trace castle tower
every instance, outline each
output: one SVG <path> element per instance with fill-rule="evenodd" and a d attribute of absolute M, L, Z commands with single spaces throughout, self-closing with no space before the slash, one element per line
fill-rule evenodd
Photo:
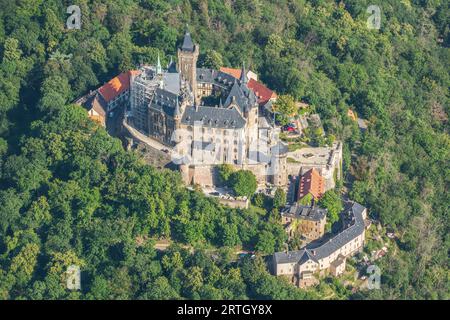
<path fill-rule="evenodd" d="M 197 60 L 199 53 L 199 46 L 193 43 L 190 33 L 186 31 L 183 42 L 182 46 L 178 50 L 178 71 L 190 85 L 195 99 L 198 104 L 197 90 L 196 71 Z"/>

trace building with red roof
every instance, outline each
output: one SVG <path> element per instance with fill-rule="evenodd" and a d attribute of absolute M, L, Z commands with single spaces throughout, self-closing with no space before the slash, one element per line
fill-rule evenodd
<path fill-rule="evenodd" d="M 316 169 L 312 168 L 303 174 L 300 178 L 298 192 L 298 199 L 299 201 L 309 194 L 312 196 L 313 200 L 317 201 L 317 200 L 321 198 L 325 191 L 325 183 L 324 179 Z"/>
<path fill-rule="evenodd" d="M 111 111 L 113 109 L 117 106 L 119 102 L 124 101 L 128 98 L 129 91 L 130 85 L 130 80 L 133 75 L 138 75 L 140 72 L 136 70 L 132 70 L 130 71 L 121 73 L 121 74 L 115 77 L 99 88 L 98 91 L 101 96 L 107 104 L 107 111 Z"/>
<path fill-rule="evenodd" d="M 276 93 L 257 80 L 257 75 L 250 71 L 247 75 L 249 79 L 248 86 L 255 94 L 257 96 L 259 105 L 264 105 L 268 102 L 277 98 Z M 230 75 L 237 79 L 241 79 L 241 69 L 229 68 L 225 67 L 221 67 L 219 70 Z"/>

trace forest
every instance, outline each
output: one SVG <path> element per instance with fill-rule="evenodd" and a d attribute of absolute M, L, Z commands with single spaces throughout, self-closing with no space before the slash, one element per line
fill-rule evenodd
<path fill-rule="evenodd" d="M 132 69 L 143 63 L 155 63 L 158 53 L 165 65 L 175 56 L 187 26 L 200 48 L 199 65 L 207 67 L 239 67 L 243 62 L 261 76 L 261 81 L 278 93 L 309 104 L 321 116 L 325 131 L 344 142 L 344 184 L 351 198 L 368 207 L 371 217 L 397 234 L 399 251 L 390 253 L 380 263 L 382 274 L 380 290 L 353 292 L 335 281 L 331 283 L 337 299 L 448 299 L 450 293 L 448 258 L 450 244 L 449 223 L 450 141 L 448 131 L 450 69 L 449 2 L 444 0 L 381 0 L 381 29 L 367 29 L 367 8 L 373 1 L 289 0 L 0 0 L 0 299 L 322 299 L 320 288 L 301 290 L 269 274 L 264 256 L 283 249 L 287 237 L 277 219 L 279 201 L 242 210 L 226 208 L 197 192 L 185 188 L 178 173 L 149 167 L 136 153 L 125 151 L 119 141 L 89 119 L 85 110 L 73 104 L 75 99 L 98 87 L 121 72 Z M 71 265 L 80 265 L 82 272 L 82 290 L 69 292 L 64 285 L 65 270 Z M 77 4 L 81 10 L 81 29 L 67 29 L 67 6 Z M 350 108 L 368 122 L 368 129 L 363 133 L 347 115 Z M 153 249 L 156 238 L 171 238 L 174 244 L 163 252 Z M 236 260 L 234 251 L 238 247 L 254 251 L 257 255 Z"/>

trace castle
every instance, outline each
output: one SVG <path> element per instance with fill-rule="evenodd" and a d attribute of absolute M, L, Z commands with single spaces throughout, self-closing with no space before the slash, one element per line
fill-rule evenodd
<path fill-rule="evenodd" d="M 169 154 L 172 161 L 177 164 L 185 184 L 197 184 L 203 187 L 218 186 L 218 165 L 229 164 L 237 170 L 241 169 L 253 171 L 260 186 L 271 184 L 277 187 L 297 186 L 297 196 L 294 202 L 309 196 L 314 200 L 312 205 L 292 205 L 281 212 L 281 219 L 289 235 L 299 232 L 311 242 L 299 251 L 275 253 L 273 257 L 273 273 L 278 276 L 287 276 L 297 285 L 303 287 L 317 283 L 314 273 L 330 272 L 336 276 L 344 272 L 347 257 L 361 250 L 364 246 L 366 209 L 357 203 L 350 203 L 345 212 L 347 217 L 343 231 L 332 238 L 325 236 L 326 210 L 313 205 L 326 191 L 335 187 L 336 180 L 342 176 L 342 143 L 338 141 L 329 146 L 313 148 L 307 147 L 289 151 L 286 145 L 279 140 L 280 128 L 273 123 L 270 109 L 277 95 L 257 80 L 257 76 L 242 65 L 242 69 L 221 68 L 217 70 L 197 67 L 199 46 L 193 42 L 190 33 L 186 32 L 181 46 L 178 50 L 178 64 L 172 61 L 163 69 L 159 56 L 155 66 L 143 65 L 139 69 L 122 73 L 99 88 L 75 101 L 87 108 L 90 118 L 105 126 L 107 117 L 113 117 L 117 108 L 121 106 L 126 112 L 123 127 L 132 137 Z M 221 202 L 234 207 L 248 208 L 248 199 L 242 202 L 223 196 Z M 292 181 L 288 177 L 299 177 L 298 183 Z"/>
<path fill-rule="evenodd" d="M 261 185 L 268 183 L 283 187 L 287 183 L 286 164 L 286 156 L 287 146 L 278 141 L 277 136 L 279 129 L 270 125 L 260 111 L 267 99 L 267 89 L 253 78 L 249 79 L 244 64 L 238 78 L 224 71 L 196 67 L 199 53 L 199 46 L 193 42 L 190 33 L 186 32 L 182 45 L 178 50 L 178 64 L 171 62 L 166 69 L 162 69 L 159 57 L 156 66 L 143 66 L 130 77 L 130 111 L 127 118 L 128 124 L 147 136 L 173 149 L 177 156 L 172 160 L 178 164 L 184 180 L 187 184 L 198 184 L 204 186 L 215 186 L 217 178 L 217 165 L 227 163 L 238 169 L 244 169 L 252 171 Z"/>
<path fill-rule="evenodd" d="M 190 32 L 186 32 L 181 45 L 178 49 L 178 63 L 172 61 L 163 69 L 159 56 L 155 65 L 144 65 L 135 70 L 124 72 L 109 81 L 99 88 L 76 101 L 87 109 L 90 117 L 104 126 L 117 114 L 116 109 L 121 108 L 126 111 L 122 127 L 131 137 L 161 151 L 167 151 L 171 161 L 177 165 L 186 184 L 197 184 L 203 187 L 213 187 L 219 184 L 218 165 L 229 164 L 236 170 L 249 170 L 253 172 L 260 187 L 271 185 L 287 189 L 293 180 L 289 178 L 300 176 L 307 182 L 307 172 L 314 168 L 321 177 L 319 196 L 335 186 L 335 180 L 341 178 L 342 158 L 342 143 L 336 142 L 331 146 L 316 148 L 305 148 L 289 151 L 286 144 L 282 143 L 279 138 L 280 128 L 274 124 L 273 115 L 270 111 L 277 98 L 275 93 L 257 80 L 257 75 L 245 68 L 235 69 L 222 67 L 218 70 L 197 67 L 199 52 L 199 46 L 193 42 Z M 305 194 L 314 191 L 308 189 L 309 183 L 300 184 Z"/>

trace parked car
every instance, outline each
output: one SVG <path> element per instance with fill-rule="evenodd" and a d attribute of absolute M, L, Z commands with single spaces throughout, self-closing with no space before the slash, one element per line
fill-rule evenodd
<path fill-rule="evenodd" d="M 295 126 L 292 124 L 287 124 L 289 125 L 285 125 L 283 128 L 283 131 L 291 132 L 295 132 L 296 130 Z"/>

